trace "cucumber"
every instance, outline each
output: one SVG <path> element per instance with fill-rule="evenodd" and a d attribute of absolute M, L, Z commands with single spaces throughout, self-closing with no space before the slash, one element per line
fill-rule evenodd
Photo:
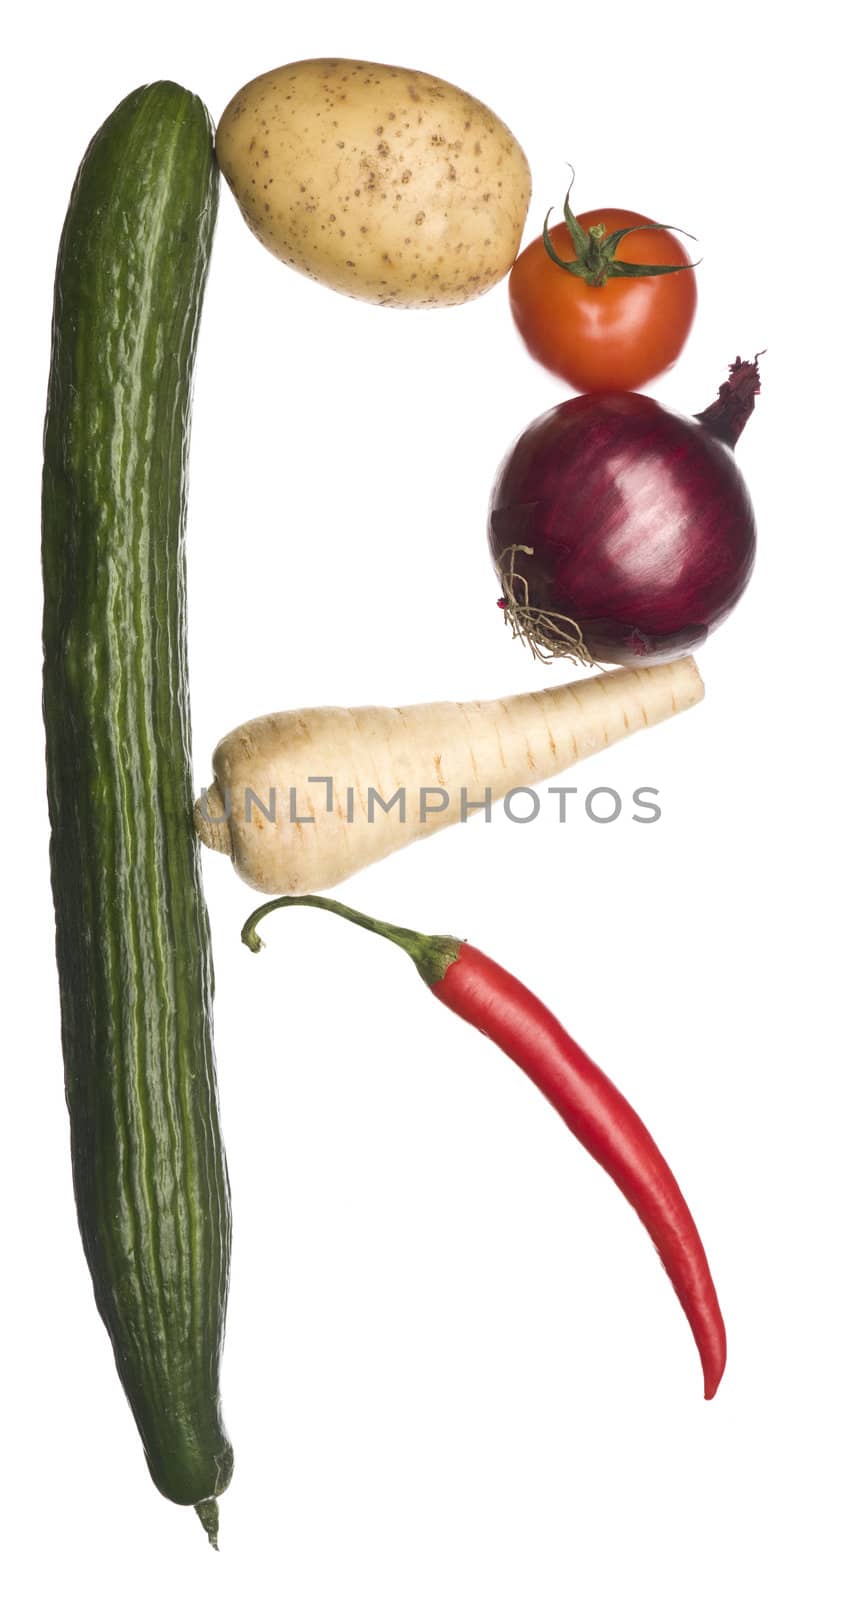
<path fill-rule="evenodd" d="M 43 697 L 63 1049 L 76 1204 L 94 1290 L 155 1484 L 171 1501 L 194 1505 L 215 1544 L 219 1496 L 230 1480 L 233 1453 L 220 1416 L 219 1379 L 230 1252 L 230 1200 L 218 1109 L 212 1029 L 213 962 L 193 824 L 186 634 L 184 531 L 191 376 L 219 193 L 210 120 L 201 100 L 175 84 L 161 81 L 129 94 L 94 136 L 78 172 L 63 230 L 57 267 L 43 475 L 44 668 Z"/>

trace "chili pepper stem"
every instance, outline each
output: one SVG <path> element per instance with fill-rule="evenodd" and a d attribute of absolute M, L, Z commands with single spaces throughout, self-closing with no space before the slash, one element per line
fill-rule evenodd
<path fill-rule="evenodd" d="M 451 936 L 430 936 L 385 922 L 360 912 L 334 899 L 313 895 L 278 897 L 261 905 L 246 921 L 241 932 L 241 939 L 254 954 L 263 949 L 263 942 L 257 932 L 257 925 L 272 911 L 291 906 L 307 906 L 331 912 L 396 944 L 407 952 L 413 961 L 420 975 L 430 988 L 442 980 L 449 966 L 458 958 L 461 941 Z"/>

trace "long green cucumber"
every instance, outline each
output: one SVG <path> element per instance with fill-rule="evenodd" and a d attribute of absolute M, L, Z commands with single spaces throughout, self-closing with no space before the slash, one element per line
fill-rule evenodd
<path fill-rule="evenodd" d="M 218 197 L 210 120 L 200 100 L 175 84 L 163 82 L 139 89 L 122 102 L 95 135 L 77 175 L 60 244 L 56 280 L 43 481 L 44 709 L 63 1050 L 77 1212 L 97 1302 L 157 1487 L 174 1502 L 195 1505 L 214 1543 L 218 1518 L 216 1499 L 231 1479 L 232 1451 L 222 1423 L 218 1386 L 231 1245 L 229 1190 L 219 1122 L 212 1029 L 213 978 L 208 924 L 193 826 L 186 640 L 184 528 L 191 379 Z"/>

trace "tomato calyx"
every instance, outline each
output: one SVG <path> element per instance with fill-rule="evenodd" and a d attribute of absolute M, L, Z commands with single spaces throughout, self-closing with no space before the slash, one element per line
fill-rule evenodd
<path fill-rule="evenodd" d="M 549 209 L 543 228 L 543 245 L 550 259 L 563 270 L 581 279 L 590 287 L 602 287 L 609 278 L 636 278 L 658 276 L 694 269 L 699 263 L 688 262 L 671 265 L 637 263 L 616 259 L 615 251 L 626 236 L 640 230 L 654 230 L 684 233 L 689 239 L 694 237 L 683 230 L 666 224 L 642 223 L 616 230 L 608 235 L 603 224 L 593 224 L 587 231 L 573 213 L 570 206 L 570 197 L 575 175 L 572 168 L 572 178 L 563 204 L 563 217 L 576 253 L 576 259 L 568 261 L 559 256 L 550 235 L 549 224 L 553 208 Z"/>

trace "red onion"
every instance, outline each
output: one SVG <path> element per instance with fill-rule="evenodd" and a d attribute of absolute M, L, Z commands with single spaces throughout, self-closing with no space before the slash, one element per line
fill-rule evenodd
<path fill-rule="evenodd" d="M 644 394 L 617 391 L 582 395 L 560 404 L 534 421 L 514 444 L 498 472 L 490 504 L 490 547 L 503 585 L 505 617 L 542 660 L 564 654 L 580 660 L 633 664 L 639 659 L 669 660 L 693 650 L 730 613 L 749 580 L 755 556 L 755 524 L 748 491 L 732 453 L 759 390 L 758 357 L 753 362 L 735 361 L 716 401 L 696 418 L 675 414 Z"/>

